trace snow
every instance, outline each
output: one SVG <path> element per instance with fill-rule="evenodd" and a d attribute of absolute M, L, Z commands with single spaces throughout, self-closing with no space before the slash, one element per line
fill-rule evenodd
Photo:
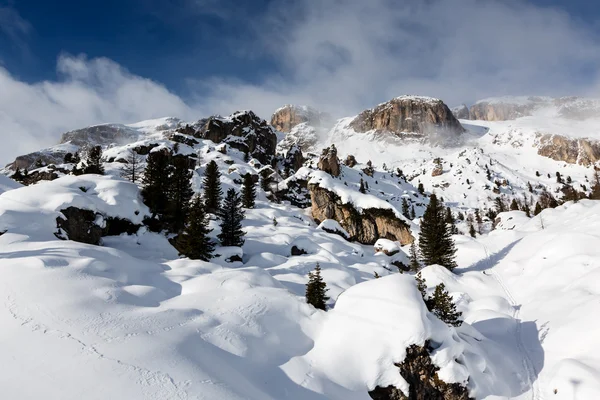
<path fill-rule="evenodd" d="M 330 233 L 336 233 L 340 234 L 346 238 L 346 239 L 350 237 L 350 235 L 336 220 L 330 219 L 325 219 L 325 220 L 321 222 L 317 228 L 318 229 L 326 231 Z"/>
<path fill-rule="evenodd" d="M 389 255 L 391 255 L 400 252 L 400 245 L 396 242 L 392 241 L 388 239 L 381 238 L 379 239 L 378 239 L 374 245 L 374 248 L 376 252 L 384 252 Z"/>

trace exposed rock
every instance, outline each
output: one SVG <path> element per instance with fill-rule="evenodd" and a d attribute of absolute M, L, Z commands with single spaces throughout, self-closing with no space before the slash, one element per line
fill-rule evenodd
<path fill-rule="evenodd" d="M 323 149 L 322 153 L 318 162 L 317 167 L 321 170 L 330 174 L 335 177 L 339 176 L 341 172 L 339 161 L 337 155 L 337 151 L 336 146 L 332 144 L 329 148 Z"/>
<path fill-rule="evenodd" d="M 57 228 L 66 234 L 66 237 L 61 237 L 58 233 L 56 236 L 63 239 L 67 239 L 88 244 L 99 245 L 102 234 L 102 228 L 96 224 L 97 216 L 94 211 L 80 209 L 72 206 L 60 211 L 64 217 L 57 217 Z"/>
<path fill-rule="evenodd" d="M 152 149 L 159 146 L 159 144 L 157 143 L 149 143 L 151 144 L 144 145 L 140 145 L 133 148 L 133 149 L 137 154 L 142 155 L 148 155 Z"/>
<path fill-rule="evenodd" d="M 327 114 L 307 106 L 285 105 L 285 106 L 275 111 L 271 119 L 271 125 L 275 127 L 278 131 L 287 133 L 291 131 L 293 127 L 302 123 L 306 123 L 312 126 L 321 126 L 330 122 L 331 117 Z"/>
<path fill-rule="evenodd" d="M 460 105 L 451 109 L 452 114 L 458 119 L 464 119 L 468 120 L 470 116 L 469 108 L 464 104 Z"/>
<path fill-rule="evenodd" d="M 405 359 L 402 363 L 396 364 L 402 377 L 409 385 L 409 393 L 407 397 L 400 389 L 392 386 L 384 387 L 377 387 L 368 393 L 373 400 L 471 400 L 465 387 L 457 383 L 448 384 L 442 381 L 437 374 L 438 368 L 431 362 L 429 343 L 426 342 L 424 347 L 413 345 L 408 347 Z"/>
<path fill-rule="evenodd" d="M 295 245 L 291 247 L 291 256 L 298 256 L 308 254 L 305 250 L 300 248 Z"/>
<path fill-rule="evenodd" d="M 6 167 L 14 171 L 17 167 L 22 170 L 25 169 L 29 170 L 52 164 L 61 164 L 64 160 L 67 151 L 50 149 L 42 152 L 35 152 L 19 156 L 11 163 L 6 166 Z"/>
<path fill-rule="evenodd" d="M 357 165 L 357 162 L 355 156 L 349 154 L 344 162 L 345 165 L 351 168 L 352 168 Z"/>
<path fill-rule="evenodd" d="M 440 164 L 436 165 L 432 171 L 432 177 L 439 176 L 443 174 L 443 168 Z"/>
<path fill-rule="evenodd" d="M 398 218 L 392 210 L 386 209 L 378 209 L 372 208 L 363 210 L 362 213 L 358 211 L 350 204 L 343 204 L 338 196 L 334 193 L 322 188 L 317 185 L 309 185 L 309 189 L 311 197 L 311 209 L 313 218 L 319 223 L 327 219 L 334 219 L 347 231 L 350 236 L 350 240 L 357 241 L 364 244 L 374 244 L 379 238 L 383 238 L 399 242 L 403 245 L 412 243 L 414 239 L 411 234 L 408 224 Z"/>
<path fill-rule="evenodd" d="M 252 111 L 245 111 L 243 112 L 237 112 L 228 117 L 214 117 L 208 118 L 201 128 L 199 132 L 202 138 L 210 140 L 216 143 L 224 142 L 241 151 L 246 152 L 264 164 L 270 164 L 276 153 L 277 137 L 272 127 L 265 121 L 256 116 Z"/>
<path fill-rule="evenodd" d="M 425 97 L 409 96 L 402 96 L 381 104 L 372 109 L 362 112 L 348 125 L 358 132 L 366 132 L 372 130 L 380 132 L 389 132 L 399 136 L 416 135 L 420 137 L 426 136 L 433 139 L 439 134 L 454 136 L 458 136 L 465 130 L 442 100 Z"/>
<path fill-rule="evenodd" d="M 105 146 L 114 143 L 124 144 L 125 143 L 134 141 L 140 137 L 140 132 L 137 130 L 124 125 L 116 124 L 106 124 L 88 127 L 67 132 L 62 135 L 60 143 L 70 143 L 80 147 L 92 145 L 98 145 Z"/>
<path fill-rule="evenodd" d="M 299 146 L 296 145 L 292 145 L 286 154 L 284 161 L 283 160 L 284 167 L 288 168 L 294 171 L 298 171 L 303 165 L 305 161 L 305 159 Z"/>
<path fill-rule="evenodd" d="M 559 135 L 544 134 L 539 137 L 538 154 L 552 159 L 558 161 L 563 161 L 568 163 L 589 166 L 593 165 L 600 160 L 600 142 L 591 139 L 581 138 L 569 138 Z"/>
<path fill-rule="evenodd" d="M 193 147 L 195 145 L 200 143 L 197 140 L 192 137 L 190 137 L 186 134 L 177 133 L 173 133 L 167 138 L 172 141 L 183 144 Z M 193 130 L 194 129 L 188 126 L 190 125 L 187 125 L 187 127 Z"/>

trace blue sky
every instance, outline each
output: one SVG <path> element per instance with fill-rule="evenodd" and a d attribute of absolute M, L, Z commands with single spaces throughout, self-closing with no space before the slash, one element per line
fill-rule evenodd
<path fill-rule="evenodd" d="M 172 115 L 191 120 L 213 113 L 227 114 L 239 109 L 252 109 L 266 119 L 280 105 L 288 103 L 309 104 L 344 117 L 400 94 L 418 94 L 440 97 L 451 106 L 495 95 L 583 95 L 600 97 L 600 6 L 589 0 L 333 0 L 263 0 L 247 1 L 225 0 L 127 0 L 83 1 L 0 0 L 0 126 L 6 136 L 23 138 L 12 152 L 22 152 L 55 142 L 60 132 L 86 125 L 105 122 L 127 122 Z"/>

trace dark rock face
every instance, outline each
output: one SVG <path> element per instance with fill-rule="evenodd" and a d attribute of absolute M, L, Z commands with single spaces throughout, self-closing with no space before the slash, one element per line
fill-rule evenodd
<path fill-rule="evenodd" d="M 340 164 L 337 155 L 337 151 L 336 146 L 332 144 L 329 148 L 323 149 L 323 150 L 317 165 L 319 169 L 330 174 L 335 177 L 339 176 L 341 172 Z"/>
<path fill-rule="evenodd" d="M 350 123 L 350 127 L 359 132 L 366 132 L 372 130 L 380 132 L 387 132 L 402 136 L 406 134 L 411 134 L 419 136 L 434 136 L 437 132 L 457 136 L 464 132 L 464 129 L 446 105 L 440 100 L 426 97 L 402 96 L 381 104 L 372 109 L 363 111 Z"/>
<path fill-rule="evenodd" d="M 351 168 L 352 168 L 357 165 L 357 162 L 355 156 L 349 154 L 344 162 L 345 165 Z"/>
<path fill-rule="evenodd" d="M 210 140 L 216 143 L 227 143 L 232 147 L 249 154 L 264 164 L 270 164 L 275 156 L 276 152 L 277 137 L 272 127 L 265 121 L 256 116 L 252 111 L 236 112 L 227 118 L 217 117 L 212 117 L 207 119 L 200 129 L 198 133 L 202 138 Z"/>
<path fill-rule="evenodd" d="M 343 204 L 338 196 L 334 193 L 325 189 L 321 188 L 317 185 L 309 185 L 311 200 L 311 209 L 313 218 L 319 223 L 327 219 L 334 219 L 347 231 L 350 236 L 349 240 L 357 241 L 363 244 L 373 244 L 380 238 L 385 238 L 390 240 L 397 241 L 404 245 L 412 243 L 414 239 L 411 234 L 409 226 L 403 221 L 396 216 L 392 210 L 380 209 L 367 209 L 359 212 L 350 204 Z"/>
<path fill-rule="evenodd" d="M 409 385 L 409 394 L 407 398 L 401 390 L 392 386 L 384 387 L 377 387 L 368 393 L 373 400 L 472 400 L 468 395 L 467 389 L 458 383 L 448 384 L 442 381 L 437 375 L 438 368 L 432 363 L 429 352 L 428 343 L 426 343 L 424 347 L 413 345 L 408 348 L 405 360 L 400 364 L 394 364 L 399 368 L 399 372 Z"/>
<path fill-rule="evenodd" d="M 66 239 L 88 244 L 99 245 L 102 235 L 102 228 L 96 224 L 96 213 L 89 210 L 85 210 L 74 207 L 69 207 L 60 211 L 66 218 L 57 217 L 57 228 L 65 232 L 68 237 L 64 238 L 57 235 L 58 238 Z"/>
<path fill-rule="evenodd" d="M 290 148 L 287 152 L 283 161 L 284 167 L 288 168 L 294 171 L 298 171 L 303 165 L 305 161 L 305 159 L 299 146 L 295 144 L 290 147 Z"/>
<path fill-rule="evenodd" d="M 199 144 L 199 142 L 195 139 L 184 134 L 178 133 L 174 133 L 169 136 L 169 140 L 179 143 L 187 145 L 192 147 L 197 144 Z"/>
<path fill-rule="evenodd" d="M 308 254 L 305 250 L 300 248 L 295 245 L 291 247 L 291 256 L 298 256 Z"/>
<path fill-rule="evenodd" d="M 159 146 L 159 144 L 157 143 L 151 143 L 147 145 L 140 145 L 138 146 L 133 148 L 133 149 L 137 154 L 142 155 L 148 155 L 152 149 Z"/>

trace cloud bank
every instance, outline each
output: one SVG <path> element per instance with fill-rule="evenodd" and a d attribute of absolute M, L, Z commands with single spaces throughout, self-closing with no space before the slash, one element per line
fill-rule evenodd
<path fill-rule="evenodd" d="M 24 84 L 0 66 L 0 128 L 6 145 L 0 151 L 0 161 L 8 162 L 12 157 L 56 142 L 60 132 L 92 124 L 107 122 L 134 122 L 139 120 L 172 115 L 191 120 L 213 113 L 226 114 L 239 109 L 252 109 L 266 119 L 275 108 L 287 103 L 311 104 L 339 116 L 355 114 L 362 109 L 402 94 L 418 94 L 439 97 L 451 105 L 497 95 L 598 95 L 599 37 L 592 27 L 556 9 L 538 7 L 522 1 L 502 0 L 418 0 L 336 0 L 321 2 L 306 0 L 276 2 L 263 14 L 249 22 L 255 35 L 241 39 L 224 51 L 242 52 L 250 57 L 262 57 L 275 64 L 278 72 L 262 78 L 256 83 L 243 82 L 229 77 L 187 77 L 192 93 L 184 99 L 170 91 L 161 84 L 132 74 L 108 58 L 88 59 L 84 56 L 61 55 L 58 59 L 56 80 Z M 224 15 L 235 10 L 225 1 L 223 9 L 213 11 Z"/>

